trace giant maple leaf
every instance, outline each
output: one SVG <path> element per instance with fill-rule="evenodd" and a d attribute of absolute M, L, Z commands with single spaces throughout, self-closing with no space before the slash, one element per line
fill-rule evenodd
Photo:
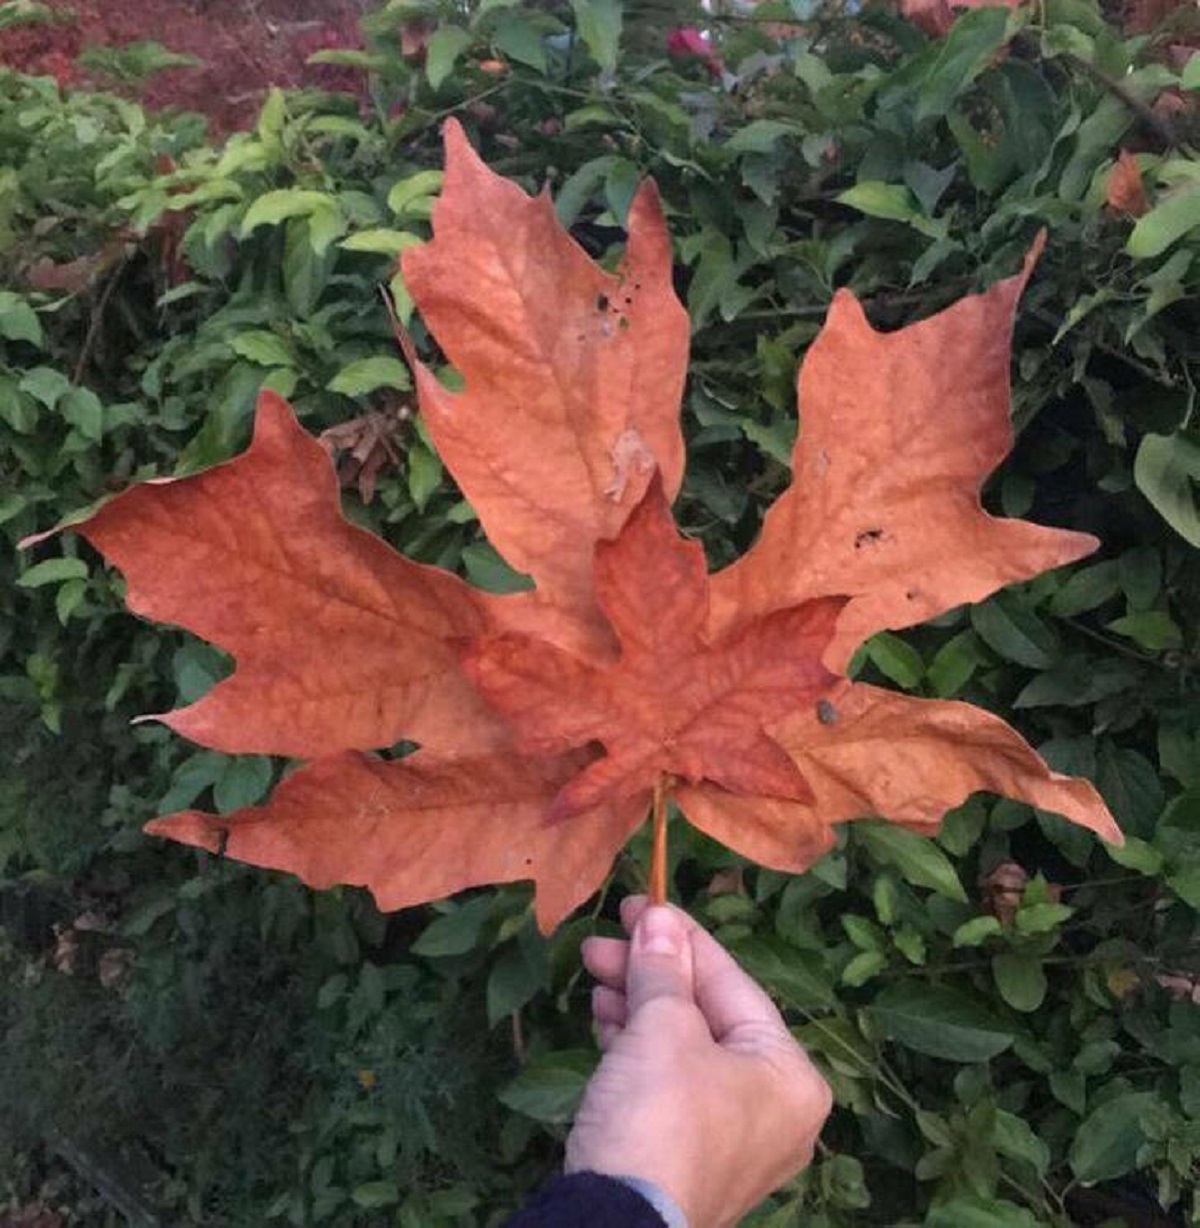
<path fill-rule="evenodd" d="M 1019 734 L 993 715 L 963 703 L 916 699 L 841 677 L 852 648 L 877 629 L 907 626 L 1090 552 L 1094 538 L 985 514 L 979 486 L 1011 446 L 1007 381 L 1014 307 L 1032 267 L 928 320 L 885 336 L 872 329 L 854 296 L 840 292 L 799 376 L 801 428 L 791 485 L 768 515 L 760 539 L 737 564 L 709 577 L 699 545 L 682 538 L 669 515 L 684 463 L 678 415 L 687 359 L 687 318 L 672 289 L 671 245 L 652 184 L 634 198 L 625 261 L 611 274 L 592 262 L 557 223 L 548 196 L 533 198 L 489 172 L 454 123 L 447 127 L 447 175 L 428 246 L 405 253 L 403 272 L 424 321 L 463 380 L 460 392 L 445 387 L 404 337 L 431 437 L 503 557 L 534 579 L 532 592 L 496 597 L 400 555 L 341 516 L 335 470 L 280 397 L 261 396 L 251 446 L 239 457 L 195 476 L 135 486 L 75 527 L 125 573 L 132 610 L 192 630 L 234 655 L 236 671 L 195 704 L 159 718 L 200 744 L 228 752 L 266 752 L 306 759 L 263 804 L 221 817 L 190 811 L 154 820 L 147 830 L 326 885 L 365 884 L 390 909 L 487 882 L 535 880 L 539 923 L 548 929 L 595 890 L 651 803 L 672 794 L 688 821 L 756 861 L 802 871 L 830 846 L 834 824 L 873 815 L 932 832 L 946 810 L 983 789 L 1059 813 L 1113 841 L 1121 835 L 1092 785 L 1051 771 Z M 404 738 L 421 747 L 400 760 L 371 754 Z"/>

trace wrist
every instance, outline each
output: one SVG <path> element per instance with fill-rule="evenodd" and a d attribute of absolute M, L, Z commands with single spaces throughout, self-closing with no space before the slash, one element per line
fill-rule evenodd
<path fill-rule="evenodd" d="M 663 1188 L 654 1182 L 640 1177 L 621 1174 L 613 1174 L 613 1179 L 622 1183 L 644 1198 L 661 1217 L 667 1228 L 690 1228 L 688 1219 L 681 1207 Z"/>

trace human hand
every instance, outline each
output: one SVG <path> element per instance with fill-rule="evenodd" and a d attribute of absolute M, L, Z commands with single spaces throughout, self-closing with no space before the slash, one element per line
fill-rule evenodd
<path fill-rule="evenodd" d="M 592 937 L 583 944 L 583 962 L 599 983 L 593 991 L 593 1011 L 604 1056 L 588 1087 L 567 1142 L 566 1169 L 640 1178 L 657 1184 L 681 1206 L 692 1228 L 728 1228 L 811 1161 L 817 1138 L 833 1102 L 828 1085 L 791 1035 L 771 1000 L 714 938 L 677 908 L 649 906 L 645 896 L 624 899 L 621 918 L 633 941 Z"/>

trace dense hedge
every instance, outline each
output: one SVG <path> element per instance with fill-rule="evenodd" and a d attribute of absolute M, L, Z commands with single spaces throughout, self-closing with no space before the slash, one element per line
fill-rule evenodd
<path fill-rule="evenodd" d="M 195 698 L 228 666 L 207 646 L 124 614 L 120 579 L 71 535 L 21 554 L 14 544 L 134 478 L 204 466 L 241 448 L 259 388 L 284 391 L 314 432 L 339 426 L 348 513 L 407 552 L 493 588 L 512 583 L 422 436 L 380 291 L 409 311 L 394 255 L 423 236 L 439 180 L 438 121 L 459 114 L 493 168 L 554 195 L 560 216 L 594 255 L 614 256 L 637 179 L 652 173 L 663 191 L 695 337 L 685 416 L 690 458 L 678 516 L 719 564 L 743 550 L 787 476 L 796 364 L 838 286 L 852 286 L 881 328 L 915 320 L 1011 271 L 1041 226 L 1050 242 L 1020 311 L 1014 372 L 1018 448 L 988 486 L 993 510 L 1097 533 L 1105 545 L 1096 557 L 904 634 L 875 636 L 858 660 L 862 675 L 917 694 L 966 697 L 1014 721 L 1056 767 L 1092 777 L 1132 839 L 1121 854 L 1029 808 L 978 796 L 951 816 L 936 843 L 863 824 L 807 876 L 761 872 L 691 833 L 675 848 L 676 893 L 773 990 L 834 1083 L 839 1105 L 816 1166 L 754 1219 L 757 1225 L 1195 1223 L 1200 1134 L 1200 562 L 1200 441 L 1189 427 L 1200 370 L 1200 167 L 1186 30 L 1128 39 L 1085 0 L 968 12 L 934 39 L 887 7 L 797 5 L 710 20 L 715 45 L 668 33 L 681 7 L 579 0 L 572 6 L 421 7 L 394 2 L 368 19 L 368 51 L 325 54 L 367 74 L 370 108 L 347 96 L 272 92 L 254 129 L 211 149 L 197 119 L 152 116 L 105 95 L 62 94 L 55 81 L 0 74 L 0 527 L 0 738 L 6 762 L 0 805 L 0 1177 L 10 1198 L 55 1197 L 63 1161 L 102 1192 L 76 1193 L 69 1223 L 109 1223 L 99 1202 L 169 1224 L 473 1225 L 490 1223 L 547 1169 L 593 1055 L 577 945 L 642 878 L 641 837 L 592 908 L 546 942 L 534 930 L 525 886 L 483 890 L 433 909 L 382 917 L 360 891 L 311 892 L 287 879 L 155 843 L 139 833 L 144 819 L 194 801 L 225 811 L 263 796 L 281 765 L 198 750 L 131 716 Z M 1119 150 L 1135 152 L 1149 211 L 1135 221 L 1105 195 Z M 380 463 L 377 490 L 357 479 L 362 458 Z"/>

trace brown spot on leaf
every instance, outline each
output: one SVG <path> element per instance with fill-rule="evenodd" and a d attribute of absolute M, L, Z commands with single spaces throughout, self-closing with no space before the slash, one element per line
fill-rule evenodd
<path fill-rule="evenodd" d="M 604 495 L 616 503 L 620 503 L 633 473 L 647 473 L 654 465 L 654 458 L 641 435 L 635 427 L 628 427 L 619 435 L 611 450 L 613 473 L 612 480 L 604 490 Z"/>

